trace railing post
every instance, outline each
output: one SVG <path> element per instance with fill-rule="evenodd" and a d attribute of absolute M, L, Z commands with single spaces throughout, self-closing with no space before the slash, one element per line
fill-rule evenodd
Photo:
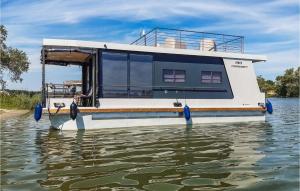
<path fill-rule="evenodd" d="M 157 47 L 157 29 L 155 29 L 155 47 Z"/>
<path fill-rule="evenodd" d="M 241 37 L 241 53 L 244 53 L 244 37 Z"/>
<path fill-rule="evenodd" d="M 45 107 L 46 107 L 46 102 L 45 87 L 45 49 L 43 46 L 42 51 L 42 56 L 41 60 L 42 64 L 42 90 L 41 94 L 42 92 L 41 98 L 42 106 Z"/>
<path fill-rule="evenodd" d="M 202 50 L 203 52 L 204 48 L 204 34 L 205 33 L 201 32 L 201 38 L 199 44 L 199 50 Z"/>
<path fill-rule="evenodd" d="M 224 35 L 222 35 L 222 41 L 223 39 L 222 45 L 223 43 L 223 49 L 225 53 L 226 51 L 227 42 L 225 45 Z"/>
<path fill-rule="evenodd" d="M 179 33 L 179 44 L 180 48 L 179 46 L 180 50 L 182 48 L 181 41 L 181 30 Z"/>

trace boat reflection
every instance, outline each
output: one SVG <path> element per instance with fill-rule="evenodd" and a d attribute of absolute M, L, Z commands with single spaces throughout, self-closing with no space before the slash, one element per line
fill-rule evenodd
<path fill-rule="evenodd" d="M 176 190 L 184 187 L 185 190 L 191 190 L 195 188 L 213 188 L 217 190 L 227 188 L 243 188 L 262 180 L 256 173 L 254 168 L 264 156 L 258 149 L 262 140 L 272 136 L 271 126 L 266 123 L 240 123 L 242 124 L 212 125 L 204 125 L 189 127 L 176 126 L 170 127 L 162 127 L 110 129 L 98 131 L 59 131 L 51 130 L 46 134 L 42 134 L 37 138 L 41 144 L 42 161 L 48 174 L 47 179 L 40 181 L 41 186 L 46 188 L 75 189 L 85 189 L 94 188 L 103 189 L 122 188 L 128 190 L 146 189 L 151 190 L 156 188 Z"/>

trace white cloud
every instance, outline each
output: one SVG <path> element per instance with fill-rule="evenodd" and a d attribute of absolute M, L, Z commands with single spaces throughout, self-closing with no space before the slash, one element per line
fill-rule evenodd
<path fill-rule="evenodd" d="M 74 0 L 70 1 L 62 0 L 41 0 L 23 1 L 17 0 L 15 1 L 7 1 L 1 10 L 3 23 L 7 26 L 9 33 L 8 43 L 13 46 L 19 47 L 27 52 L 32 63 L 30 72 L 40 69 L 39 60 L 41 42 L 42 38 L 57 38 L 97 40 L 105 40 L 117 42 L 131 42 L 137 35 L 140 31 L 127 32 L 132 28 L 123 28 L 120 26 L 91 26 L 92 24 L 86 28 L 77 26 L 91 18 L 102 20 L 110 19 L 133 23 L 144 22 L 150 20 L 161 24 L 161 26 L 177 23 L 183 28 L 204 31 L 233 33 L 237 35 L 250 35 L 250 40 L 246 37 L 246 50 L 253 53 L 262 53 L 267 54 L 270 59 L 267 63 L 277 66 L 273 69 L 266 64 L 258 65 L 258 69 L 263 72 L 274 76 L 282 70 L 292 66 L 297 66 L 299 62 L 299 48 L 299 0 L 274 0 L 262 2 L 240 1 L 224 1 L 220 0 L 204 1 L 189 0 L 181 1 L 162 0 L 158 1 L 148 0 L 133 0 L 129 1 L 123 0 Z M 65 25 L 65 29 L 69 27 L 75 29 L 67 32 L 56 29 L 56 33 L 51 32 L 53 24 Z M 202 23 L 201 21 L 209 21 L 213 19 L 210 25 L 206 25 L 197 27 L 191 23 Z M 187 18 L 190 23 L 186 24 L 181 21 Z M 122 37 L 121 32 L 126 32 Z M 284 59 L 284 64 L 280 59 Z"/>
<path fill-rule="evenodd" d="M 256 70 L 256 74 L 264 76 L 268 79 L 274 80 L 276 76 L 275 77 L 274 73 L 277 75 L 282 75 L 286 69 L 291 68 L 295 68 L 300 66 L 299 63 L 300 58 L 299 57 L 299 50 L 295 49 L 288 49 L 290 50 L 285 50 L 274 52 L 266 53 L 268 60 L 267 62 L 257 63 L 254 65 Z"/>

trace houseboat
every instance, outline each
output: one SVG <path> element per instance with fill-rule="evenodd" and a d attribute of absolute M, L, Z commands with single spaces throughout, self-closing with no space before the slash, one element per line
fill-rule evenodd
<path fill-rule="evenodd" d="M 44 39 L 41 52 L 42 74 L 42 100 L 40 109 L 36 109 L 35 117 L 38 121 L 42 114 L 49 119 L 53 128 L 65 130 L 112 128 L 123 127 L 177 125 L 228 122 L 264 121 L 266 108 L 265 95 L 259 89 L 253 64 L 267 60 L 265 55 L 244 54 L 244 37 L 240 36 L 161 28 L 156 28 L 143 35 L 130 44 L 56 39 Z M 82 75 L 80 81 L 56 84 L 45 81 L 45 70 L 47 65 L 54 65 L 58 68 L 73 65 L 80 66 Z"/>

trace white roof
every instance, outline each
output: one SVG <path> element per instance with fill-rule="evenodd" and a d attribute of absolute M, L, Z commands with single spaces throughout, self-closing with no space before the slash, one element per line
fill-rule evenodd
<path fill-rule="evenodd" d="M 130 51 L 158 53 L 176 54 L 185 55 L 203 56 L 214 57 L 220 57 L 230 59 L 252 60 L 254 62 L 266 61 L 267 57 L 264 55 L 258 55 L 239 53 L 222 52 L 212 51 L 204 51 L 187 49 L 183 49 L 167 48 L 161 47 L 145 46 L 125 44 L 113 43 L 102 42 L 88 41 L 75 40 L 55 39 L 43 39 L 43 46 L 55 46 L 69 47 L 92 48 L 97 48 L 115 50 L 121 50 Z"/>

